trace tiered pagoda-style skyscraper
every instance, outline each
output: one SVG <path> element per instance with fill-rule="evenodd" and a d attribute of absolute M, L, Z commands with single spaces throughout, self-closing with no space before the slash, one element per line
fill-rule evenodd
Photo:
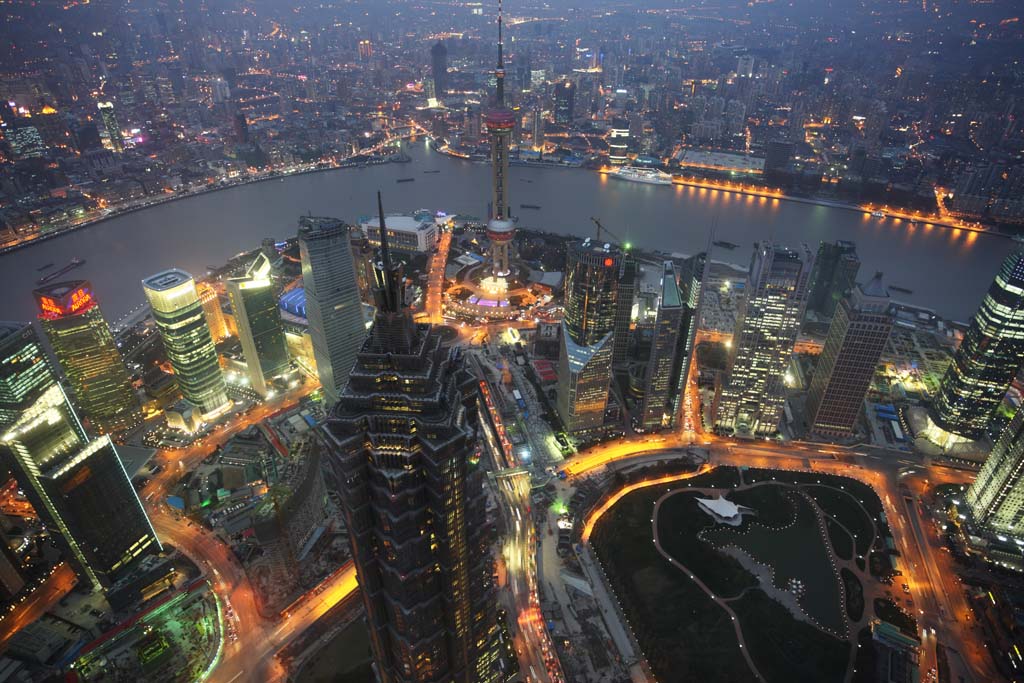
<path fill-rule="evenodd" d="M 371 332 L 362 344 L 345 386 L 324 427 L 331 463 L 345 511 L 358 578 L 365 606 L 378 678 L 384 683 L 427 682 L 477 683 L 497 680 L 496 619 L 491 563 L 485 531 L 484 471 L 476 466 L 478 447 L 477 383 L 463 366 L 459 350 L 445 348 L 431 325 L 414 323 L 404 301 L 403 269 L 389 260 L 386 229 L 382 229 L 381 259 L 376 263 L 374 292 L 377 308 Z"/>

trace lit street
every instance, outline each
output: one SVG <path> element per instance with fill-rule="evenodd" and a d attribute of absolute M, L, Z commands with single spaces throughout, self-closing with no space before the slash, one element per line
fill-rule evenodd
<path fill-rule="evenodd" d="M 215 535 L 168 507 L 163 501 L 174 481 L 234 435 L 278 412 L 290 407 L 317 386 L 310 381 L 305 386 L 289 394 L 280 396 L 255 408 L 247 415 L 233 417 L 201 443 L 179 451 L 163 451 L 158 458 L 164 469 L 155 476 L 142 493 L 154 526 L 162 542 L 177 547 L 199 565 L 218 594 L 233 610 L 236 641 L 226 643 L 222 659 L 209 680 L 220 683 L 281 680 L 285 673 L 274 655 L 292 639 L 300 634 L 331 608 L 356 594 L 357 586 L 354 567 L 349 563 L 298 601 L 280 619 L 265 619 L 258 610 L 257 599 L 245 573 L 228 546 Z"/>

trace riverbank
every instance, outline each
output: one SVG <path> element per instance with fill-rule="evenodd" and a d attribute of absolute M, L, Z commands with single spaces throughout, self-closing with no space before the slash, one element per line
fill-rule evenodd
<path fill-rule="evenodd" d="M 344 163 L 330 166 L 282 172 L 272 172 L 263 177 L 250 178 L 240 182 L 214 184 L 213 186 L 196 189 L 185 193 L 177 193 L 161 198 L 151 198 L 147 201 L 138 205 L 113 209 L 108 214 L 73 225 L 46 232 L 23 242 L 0 247 L 0 255 L 12 252 L 76 232 L 85 228 L 93 227 L 110 220 L 175 202 L 198 197 L 217 192 L 275 180 L 279 180 L 327 171 L 362 168 L 392 163 L 405 163 L 388 159 L 354 163 Z"/>
<path fill-rule="evenodd" d="M 92 222 L 93 231 L 79 226 L 47 239 L 39 249 L 0 255 L 0 286 L 7 294 L 2 319 L 28 319 L 37 314 L 32 295 L 41 265 L 80 259 L 87 261 L 74 275 L 90 281 L 106 315 L 113 321 L 137 308 L 141 299 L 140 280 L 172 266 L 202 276 L 208 264 L 226 261 L 243 250 L 257 247 L 264 238 L 286 239 L 295 235 L 298 215 L 336 216 L 352 221 L 376 211 L 376 192 L 382 189 L 387 210 L 407 214 L 423 209 L 461 215 L 485 215 L 491 175 L 483 164 L 456 163 L 421 143 L 404 146 L 412 164 L 383 163 L 329 174 L 312 164 L 266 178 L 242 178 L 176 195 L 162 195 Z M 856 242 L 863 272 L 882 271 L 914 293 L 911 303 L 940 310 L 944 317 L 963 319 L 971 315 L 1013 243 L 972 232 L 938 228 L 925 229 L 808 201 L 776 201 L 682 186 L 670 188 L 641 183 L 613 182 L 606 175 L 537 168 L 513 167 L 508 188 L 513 206 L 528 204 L 540 208 L 522 212 L 519 228 L 534 228 L 562 236 L 595 234 L 591 216 L 598 218 L 612 237 L 650 251 L 693 254 L 707 248 L 712 225 L 715 239 L 737 246 L 717 256 L 732 263 L 748 263 L 754 244 L 767 239 L 792 246 L 839 240 Z M 958 272 L 958 279 L 936 278 L 935 272 Z M 417 182 L 397 183 L 413 175 Z"/>
<path fill-rule="evenodd" d="M 1011 239 L 1016 236 L 992 228 L 980 227 L 937 217 L 923 217 L 896 211 L 880 210 L 885 216 L 874 216 L 871 210 L 861 206 L 828 199 L 788 195 L 776 190 L 728 183 L 721 183 L 676 175 L 672 179 L 672 185 L 692 187 L 708 191 L 832 208 L 900 222 L 910 222 L 911 226 L 918 225 L 925 228 L 937 227 L 950 230 L 961 230 Z M 76 224 L 43 233 L 31 239 L 11 245 L 0 247 L 0 255 L 16 251 L 144 210 L 229 189 L 316 173 L 348 169 L 356 169 L 393 163 L 389 158 L 363 162 L 347 163 L 282 172 L 273 172 L 262 177 L 248 178 L 239 182 L 225 183 L 159 198 L 155 197 L 138 205 L 114 209 L 108 214 Z M 474 165 L 485 164 L 438 150 L 434 150 L 449 159 Z M 519 165 L 518 168 L 577 170 L 576 167 L 561 165 L 539 166 Z M 595 172 L 607 176 L 608 170 L 602 169 Z"/>

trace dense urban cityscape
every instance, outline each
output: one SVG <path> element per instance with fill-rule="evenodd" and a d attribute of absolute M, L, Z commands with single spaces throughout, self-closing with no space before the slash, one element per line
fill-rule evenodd
<path fill-rule="evenodd" d="M 974 683 L 1024 681 L 1024 131 L 1019 124 L 1024 38 L 1020 4 L 1012 1 L 688 2 L 681 0 L 424 2 L 390 0 L 311 4 L 229 0 L 6 2 L 0 24 L 0 575 L 0 683 L 59 681 L 437 683 L 644 683 L 684 681 Z"/>

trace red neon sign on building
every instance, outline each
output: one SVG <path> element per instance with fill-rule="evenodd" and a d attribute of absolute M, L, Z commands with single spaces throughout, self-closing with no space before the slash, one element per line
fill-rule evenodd
<path fill-rule="evenodd" d="M 85 312 L 94 306 L 96 302 L 91 292 L 91 286 L 87 283 L 83 283 L 64 292 L 58 289 L 42 292 L 37 291 L 36 296 L 40 311 L 40 318 L 52 320 Z"/>

